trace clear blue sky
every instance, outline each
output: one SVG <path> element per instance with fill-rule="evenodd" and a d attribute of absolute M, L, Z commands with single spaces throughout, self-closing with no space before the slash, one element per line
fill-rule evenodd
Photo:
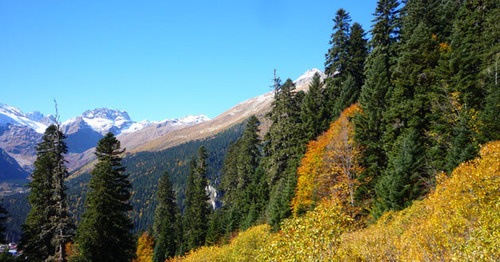
<path fill-rule="evenodd" d="M 168 118 L 175 118 L 190 114 L 204 114 L 212 118 L 244 100 L 270 91 L 274 67 L 282 79 L 290 78 L 295 79 L 308 69 L 315 67 L 322 70 L 333 24 L 332 20 L 337 9 L 343 8 L 350 12 L 353 22 L 360 22 L 368 32 L 377 0 L 323 1 L 282 1 L 268 0 L 246 1 L 230 0 L 166 1 L 39 1 L 6 0 L 0 2 L 0 103 L 15 106 L 26 112 L 36 110 L 46 114 L 54 114 L 53 98 L 57 99 L 62 122 L 89 109 L 108 107 L 127 111 L 133 120 L 139 121 L 145 119 L 156 121 Z"/>

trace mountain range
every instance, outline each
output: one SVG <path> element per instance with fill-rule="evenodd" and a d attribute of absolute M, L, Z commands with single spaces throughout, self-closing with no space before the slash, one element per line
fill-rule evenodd
<path fill-rule="evenodd" d="M 210 119 L 204 115 L 188 116 L 178 119 L 169 119 L 157 122 L 145 120 L 140 122 L 136 122 L 131 119 L 127 112 L 108 108 L 100 108 L 92 110 L 87 110 L 80 115 L 66 121 L 61 124 L 61 129 L 67 137 L 66 142 L 68 146 L 68 153 L 67 157 L 70 170 L 84 162 L 91 159 L 85 156 L 92 155 L 92 152 L 85 152 L 93 148 L 97 143 L 106 133 L 111 132 L 118 136 L 121 134 L 133 134 L 149 126 L 162 127 L 164 132 L 200 123 Z M 36 144 L 41 141 L 42 134 L 48 126 L 56 123 L 55 117 L 51 115 L 45 116 L 41 113 L 37 111 L 26 113 L 15 107 L 3 104 L 0 104 L 0 149 L 15 160 L 25 171 L 31 171 L 33 167 L 32 165 L 36 157 Z M 0 170 L 0 180 L 4 175 L 5 170 Z"/>
<path fill-rule="evenodd" d="M 144 151 L 160 151 L 193 140 L 207 138 L 242 122 L 253 114 L 262 119 L 261 129 L 267 130 L 268 124 L 263 117 L 270 110 L 273 99 L 273 91 L 244 101 L 211 120 L 205 115 L 192 115 L 177 119 L 168 119 L 156 122 L 146 120 L 138 122 L 132 120 L 127 112 L 108 108 L 100 108 L 87 111 L 62 123 L 60 128 L 67 137 L 68 153 L 66 157 L 70 171 L 81 169 L 93 161 L 94 157 L 93 151 L 97 141 L 108 132 L 114 133 L 128 152 L 133 153 Z M 46 116 L 37 111 L 24 113 L 16 107 L 0 104 L 0 147 L 8 156 L 13 158 L 23 170 L 28 172 L 32 171 L 34 161 L 36 157 L 36 144 L 40 141 L 44 131 L 49 125 L 55 123 L 55 117 L 51 115 Z M 319 69 L 310 69 L 295 81 L 297 91 L 306 91 L 315 73 L 319 73 L 323 79 L 325 75 Z M 5 175 L 0 171 L 0 179 Z M 26 175 L 19 173 L 21 177 Z"/>

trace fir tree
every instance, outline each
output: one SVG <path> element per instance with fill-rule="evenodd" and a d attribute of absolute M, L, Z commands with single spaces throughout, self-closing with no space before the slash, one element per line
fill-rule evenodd
<path fill-rule="evenodd" d="M 459 111 L 457 115 L 457 121 L 447 126 L 451 141 L 446 153 L 446 170 L 450 172 L 460 163 L 475 158 L 479 150 L 478 142 L 483 137 L 498 133 L 498 128 L 491 132 L 484 132 L 488 127 L 495 126 L 495 113 L 489 115 L 494 118 L 483 118 L 490 112 L 500 112 L 497 102 L 490 103 L 498 90 L 493 81 L 491 71 L 493 71 L 494 55 L 498 50 L 498 30 L 496 30 L 496 40 L 490 39 L 491 35 L 487 33 L 491 22 L 488 18 L 493 17 L 498 6 L 498 1 L 464 1 L 459 8 L 453 23 L 449 56 L 449 64 L 448 75 L 443 81 L 447 83 L 449 92 L 458 94 Z M 479 123 L 474 115 L 477 111 L 483 123 Z M 479 128 L 480 132 L 472 131 L 478 126 L 483 126 L 487 128 Z M 490 73 L 483 68 L 490 68 Z M 458 110 L 455 107 L 448 111 Z"/>
<path fill-rule="evenodd" d="M 313 77 L 312 82 L 301 106 L 300 119 L 302 123 L 302 128 L 305 134 L 305 140 L 309 141 L 314 139 L 328 128 L 329 122 L 326 115 L 327 114 L 325 106 L 325 98 L 322 89 L 323 84 L 320 76 L 317 72 Z"/>
<path fill-rule="evenodd" d="M 482 72 L 480 81 L 485 83 L 486 96 L 484 108 L 479 116 L 481 121 L 483 124 L 480 128 L 480 139 L 482 143 L 493 141 L 500 140 L 500 104 L 497 102 L 500 101 L 499 75 L 500 51 L 500 31 L 498 27 L 500 18 L 499 4 L 498 1 L 493 1 L 485 1 L 484 27 L 482 37 L 483 35 L 484 50 Z"/>
<path fill-rule="evenodd" d="M 177 219 L 179 211 L 176 202 L 175 194 L 172 187 L 168 173 L 166 170 L 160 179 L 157 194 L 158 204 L 155 211 L 155 222 L 153 226 L 153 235 L 155 242 L 153 257 L 153 261 L 158 262 L 164 262 L 166 259 L 175 255 L 179 245 L 179 238 L 177 230 Z"/>
<path fill-rule="evenodd" d="M 365 61 L 367 57 L 368 53 L 368 47 L 367 40 L 365 37 L 365 33 L 362 27 L 359 23 L 354 23 L 350 29 L 350 33 L 347 47 L 348 51 L 349 59 L 347 63 L 346 70 L 347 75 L 345 78 L 346 82 L 349 77 L 352 77 L 356 88 L 354 93 L 353 91 L 353 96 L 352 101 L 357 101 L 361 88 L 364 83 L 364 71 Z M 341 109 L 343 110 L 348 106 L 350 106 L 352 103 Z"/>
<path fill-rule="evenodd" d="M 239 193 L 237 189 L 238 183 L 238 165 L 239 149 L 239 145 L 241 140 L 237 140 L 236 144 L 231 142 L 227 150 L 222 169 L 222 175 L 221 179 L 220 188 L 224 193 L 224 195 L 222 199 L 225 206 L 234 204 L 234 202 L 237 198 Z"/>
<path fill-rule="evenodd" d="M 338 116 L 334 111 L 336 105 L 336 101 L 340 95 L 342 83 L 347 77 L 347 67 L 349 63 L 349 53 L 348 43 L 350 31 L 350 25 L 351 19 L 349 13 L 343 9 L 339 9 L 336 13 L 335 17 L 333 20 L 335 24 L 333 28 L 333 32 L 329 43 L 331 46 L 325 56 L 326 57 L 325 66 L 325 73 L 327 77 L 325 80 L 326 85 L 325 90 L 325 103 L 327 116 L 330 121 Z"/>
<path fill-rule="evenodd" d="M 295 84 L 289 78 L 282 86 L 279 82 L 279 78 L 275 82 L 275 99 L 272 105 L 272 109 L 268 116 L 273 122 L 265 138 L 267 143 L 264 149 L 267 155 L 266 161 L 268 174 L 270 181 L 270 186 L 274 185 L 285 176 L 284 172 L 291 160 L 300 156 L 303 152 L 305 147 L 301 142 L 304 136 L 300 131 L 301 124 L 298 112 L 299 105 L 296 102 L 293 91 L 295 88 Z"/>
<path fill-rule="evenodd" d="M 28 199 L 31 209 L 25 223 L 22 227 L 23 233 L 20 245 L 23 252 L 23 256 L 31 261 L 42 261 L 46 260 L 61 261 L 66 261 L 65 246 L 71 239 L 74 227 L 70 215 L 67 202 L 66 187 L 64 183 L 68 173 L 65 163 L 64 154 L 67 153 L 67 147 L 63 140 L 65 137 L 62 133 L 57 125 L 51 125 L 46 130 L 41 142 L 37 145 L 37 159 L 34 164 L 35 168 L 32 176 L 33 180 L 29 184 L 31 191 Z"/>
<path fill-rule="evenodd" d="M 278 229 L 280 221 L 291 214 L 290 202 L 293 198 L 296 184 L 296 172 L 300 159 L 304 153 L 305 149 L 305 145 L 304 141 L 305 135 L 301 130 L 302 124 L 298 112 L 300 105 L 295 98 L 293 91 L 295 87 L 293 82 L 289 79 L 281 86 L 279 79 L 275 79 L 275 97 L 269 117 L 273 122 L 265 138 L 267 142 L 264 149 L 267 156 L 263 159 L 268 176 L 271 193 L 267 212 L 270 222 L 274 229 Z"/>
<path fill-rule="evenodd" d="M 399 32 L 400 27 L 399 10 L 398 11 L 399 1 L 397 0 L 378 0 L 376 9 L 374 14 L 375 18 L 371 21 L 374 23 L 371 30 L 372 38 L 370 42 L 370 47 L 373 49 L 377 48 L 387 54 L 390 54 L 390 50 L 394 48 L 394 44 L 398 41 L 400 30 Z"/>
<path fill-rule="evenodd" d="M 336 101 L 334 109 L 333 108 L 334 115 L 338 116 L 343 110 L 356 102 L 360 92 L 360 90 L 357 85 L 354 78 L 350 74 L 342 85 L 342 87 L 340 95 Z"/>
<path fill-rule="evenodd" d="M 239 139 L 240 143 L 239 149 L 237 166 L 238 174 L 237 179 L 238 183 L 236 187 L 239 192 L 244 192 L 248 186 L 252 181 L 253 176 L 258 165 L 260 160 L 260 147 L 259 128 L 260 122 L 255 116 L 251 116 L 249 119 L 242 137 Z"/>
<path fill-rule="evenodd" d="M 208 226 L 208 220 L 210 213 L 210 208 L 208 202 L 208 196 L 206 192 L 207 184 L 206 172 L 207 170 L 207 153 L 205 147 L 201 146 L 198 151 L 198 155 L 197 159 L 193 158 L 190 165 L 190 170 L 188 178 L 188 183 L 186 189 L 186 194 L 184 215 L 185 223 L 184 222 L 185 230 L 184 239 L 187 250 L 192 250 L 203 245 L 205 243 Z"/>
<path fill-rule="evenodd" d="M 336 16 L 333 20 L 335 24 L 333 28 L 334 33 L 331 36 L 330 44 L 331 46 L 326 55 L 325 69 L 325 73 L 328 77 L 332 77 L 337 74 L 343 75 L 349 59 L 348 50 L 348 42 L 350 30 L 350 25 L 351 19 L 349 14 L 345 9 L 340 9 L 336 12 Z"/>
<path fill-rule="evenodd" d="M 377 217 L 381 215 L 386 210 L 400 210 L 410 205 L 413 200 L 420 196 L 420 177 L 423 159 L 423 146 L 421 143 L 418 132 L 414 129 L 410 129 L 399 137 L 395 146 L 396 150 L 392 152 L 386 173 L 378 182 L 376 186 L 378 201 L 373 214 Z"/>
<path fill-rule="evenodd" d="M 377 7 L 372 22 L 374 22 L 371 32 L 372 38 L 369 44 L 372 50 L 366 61 L 365 70 L 366 81 L 361 90 L 359 101 L 362 113 L 355 116 L 354 120 L 355 128 L 355 141 L 364 148 L 364 152 L 359 161 L 361 166 L 365 167 L 365 171 L 358 176 L 360 183 L 356 193 L 357 200 L 369 200 L 375 198 L 375 194 L 374 189 L 381 172 L 386 166 L 386 157 L 383 147 L 382 138 L 384 131 L 384 126 L 381 121 L 386 110 L 387 92 L 392 88 L 391 79 L 391 69 L 394 65 L 396 57 L 395 51 L 397 42 L 399 38 L 399 10 L 397 9 L 399 4 L 397 0 L 378 0 Z"/>
<path fill-rule="evenodd" d="M 120 143 L 111 132 L 109 133 L 99 141 L 96 150 L 96 154 L 98 161 L 93 170 L 89 185 L 90 189 L 85 202 L 85 210 L 80 224 L 77 230 L 76 241 L 79 261 L 129 261 L 135 256 L 135 240 L 131 232 L 133 225 L 127 213 L 133 209 L 129 203 L 131 183 L 125 173 L 125 168 L 121 163 L 121 154 L 125 151 L 120 149 Z"/>

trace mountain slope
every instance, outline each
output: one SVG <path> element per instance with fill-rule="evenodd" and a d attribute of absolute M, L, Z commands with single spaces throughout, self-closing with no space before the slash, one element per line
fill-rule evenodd
<path fill-rule="evenodd" d="M 244 101 L 211 120 L 200 124 L 173 131 L 144 143 L 137 143 L 138 137 L 146 136 L 140 131 L 135 134 L 137 140 L 133 141 L 128 137 L 119 137 L 122 144 L 133 152 L 148 151 L 154 151 L 163 150 L 192 140 L 201 139 L 218 133 L 234 125 L 242 122 L 250 116 L 255 115 L 262 120 L 267 112 L 270 110 L 274 95 L 273 91 L 267 93 Z M 325 77 L 324 73 L 315 68 L 305 72 L 301 77 L 294 81 L 296 84 L 296 91 L 307 91 L 310 84 L 315 73 L 319 73 L 323 80 Z M 262 121 L 261 129 L 267 129 L 269 123 Z"/>
<path fill-rule="evenodd" d="M 1 148 L 0 149 L 0 182 L 2 182 L 8 180 L 26 180 L 29 175 L 29 173 L 22 168 L 21 167 L 16 161 L 15 159 L 10 156 Z"/>

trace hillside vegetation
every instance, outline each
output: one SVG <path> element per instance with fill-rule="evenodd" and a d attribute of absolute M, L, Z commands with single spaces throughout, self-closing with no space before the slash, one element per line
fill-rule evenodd
<path fill-rule="evenodd" d="M 500 202 L 500 192 L 498 188 L 500 181 L 500 140 L 486 144 L 480 151 L 480 156 L 471 161 L 460 164 L 449 176 L 444 174 L 439 176 L 436 188 L 423 200 L 414 202 L 411 206 L 403 210 L 387 212 L 374 224 L 362 229 L 357 229 L 352 215 L 344 210 L 342 202 L 335 196 L 323 198 L 315 209 L 306 213 L 302 216 L 285 220 L 282 225 L 282 231 L 272 234 L 269 227 L 265 225 L 253 227 L 235 237 L 229 245 L 203 247 L 185 257 L 173 259 L 171 261 L 310 261 L 318 260 L 329 261 L 494 261 L 500 259 L 500 210 L 498 206 Z"/>
<path fill-rule="evenodd" d="M 40 262 L 56 255 L 64 262 L 63 244 L 68 244 L 72 261 L 129 260 L 162 262 L 168 259 L 194 261 L 460 261 L 500 261 L 500 189 L 500 125 L 500 91 L 498 87 L 499 31 L 500 10 L 498 1 L 412 0 L 378 0 L 369 41 L 360 23 L 352 23 L 349 12 L 340 8 L 334 15 L 330 45 L 325 57 L 325 78 L 315 73 L 307 92 L 297 90 L 296 84 L 289 78 L 283 81 L 274 73 L 273 98 L 266 119 L 265 136 L 260 135 L 264 129 L 257 116 L 251 116 L 246 123 L 220 133 L 212 139 L 190 142 L 165 151 L 139 153 L 123 157 L 119 142 L 112 145 L 89 175 L 76 178 L 69 183 L 69 198 L 77 206 L 61 213 L 50 196 L 58 193 L 64 205 L 67 200 L 64 186 L 43 178 L 60 174 L 51 169 L 51 158 L 40 158 L 31 187 L 30 200 L 33 204 L 24 228 L 33 230 L 23 233 L 25 259 L 39 258 Z M 53 220 L 77 216 L 83 210 L 85 214 L 72 237 L 73 224 L 60 227 L 70 233 L 62 239 L 53 229 Z M 215 192 L 209 185 L 216 187 L 222 204 L 214 209 L 209 202 L 209 193 Z M 119 214 L 112 217 L 101 200 L 121 207 Z M 57 252 L 52 248 L 41 249 L 40 238 L 49 246 L 57 242 Z M 142 235 L 135 247 L 137 237 L 131 235 L 134 228 Z M 116 140 L 108 133 L 109 141 L 98 141 L 104 145 Z M 96 221 L 116 224 L 117 230 Z M 33 192 L 44 194 L 41 202 Z M 64 163 L 63 157 L 57 157 L 58 163 Z"/>

